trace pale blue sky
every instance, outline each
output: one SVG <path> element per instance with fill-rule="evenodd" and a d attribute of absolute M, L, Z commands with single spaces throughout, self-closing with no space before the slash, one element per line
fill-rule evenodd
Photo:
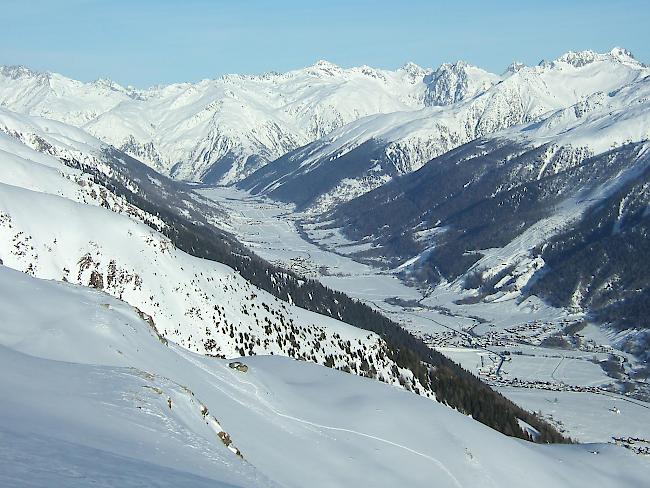
<path fill-rule="evenodd" d="M 568 50 L 592 49 L 605 52 L 615 46 L 627 47 L 643 62 L 650 62 L 650 0 L 494 1 L 373 1 L 241 0 L 237 1 L 203 0 L 2 0 L 0 19 L 0 64 L 23 64 L 36 69 L 56 71 L 84 81 L 106 76 L 120 83 L 138 86 L 212 78 L 225 73 L 257 73 L 271 70 L 280 71 L 306 66 L 322 58 L 346 67 L 363 64 L 385 68 L 396 68 L 409 60 L 432 68 L 446 61 L 461 59 L 499 73 L 514 59 L 534 65 L 542 59 L 551 59 Z"/>

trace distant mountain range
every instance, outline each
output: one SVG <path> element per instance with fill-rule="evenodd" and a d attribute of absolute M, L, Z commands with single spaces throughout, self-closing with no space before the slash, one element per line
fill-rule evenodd
<path fill-rule="evenodd" d="M 273 160 L 289 152 L 330 134 L 334 130 L 365 116 L 418 110 L 426 107 L 448 105 L 480 94 L 503 78 L 462 62 L 441 65 L 437 70 L 426 69 L 410 63 L 395 71 L 381 70 L 366 66 L 344 69 L 322 60 L 310 67 L 285 73 L 268 73 L 257 76 L 227 75 L 217 79 L 155 87 L 143 90 L 121 86 L 107 79 L 83 83 L 58 74 L 36 72 L 24 67 L 0 67 L 0 105 L 21 113 L 49 118 L 79 127 L 160 171 L 177 179 L 227 184 L 238 181 Z"/>
<path fill-rule="evenodd" d="M 323 60 L 310 67 L 282 74 L 270 73 L 258 76 L 227 75 L 218 79 L 156 87 L 145 90 L 125 88 L 106 80 L 84 83 L 51 73 L 38 73 L 22 67 L 5 67 L 0 69 L 0 104 L 16 112 L 46 117 L 77 126 L 150 165 L 159 171 L 176 178 L 213 183 L 231 183 L 239 180 L 270 161 L 329 133 L 333 130 L 366 115 L 416 109 L 442 98 L 431 72 L 410 64 L 396 71 L 377 70 L 369 67 L 343 69 Z M 444 83 L 461 84 L 449 87 L 460 94 L 477 87 L 459 86 L 468 81 L 444 79 Z"/>
<path fill-rule="evenodd" d="M 480 86 L 481 90 L 459 91 L 462 95 L 453 98 L 453 104 L 377 115 L 359 119 L 304 147 L 290 153 L 262 168 L 241 183 L 243 188 L 318 211 L 327 210 L 338 202 L 349 200 L 384 184 L 394 177 L 415 171 L 432 159 L 468 142 L 495 134 L 505 129 L 535 122 L 539 123 L 552 116 L 548 123 L 560 123 L 556 112 L 575 106 L 575 116 L 585 122 L 590 119 L 581 116 L 608 101 L 608 95 L 650 75 L 650 70 L 622 49 L 614 49 L 611 53 L 599 54 L 590 51 L 566 54 L 552 62 L 544 62 L 534 67 L 514 66 L 501 77 L 491 77 L 466 65 L 456 66 L 451 72 L 462 71 L 463 76 L 452 76 L 451 80 L 463 80 L 461 86 Z M 633 128 L 630 134 L 621 133 L 612 143 L 621 143 L 642 138 L 643 132 Z M 458 84 L 443 82 L 451 77 L 440 75 L 438 89 L 446 86 L 445 94 L 458 93 Z M 585 149 L 592 152 L 601 148 L 588 149 L 592 142 L 585 139 L 581 143 Z M 445 96 L 438 100 L 451 100 Z"/>

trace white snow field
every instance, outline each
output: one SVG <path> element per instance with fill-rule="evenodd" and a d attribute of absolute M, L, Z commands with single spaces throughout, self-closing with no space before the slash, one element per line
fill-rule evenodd
<path fill-rule="evenodd" d="M 431 158 L 477 137 L 504 138 L 530 147 L 553 142 L 535 174 L 539 179 L 587 156 L 648 139 L 650 69 L 619 48 L 608 53 L 574 52 L 535 67 L 514 67 L 500 77 L 460 62 L 431 71 L 411 64 L 393 72 L 366 67 L 343 69 L 326 62 L 284 74 L 236 76 L 138 91 L 103 80 L 85 83 L 20 67 L 0 68 L 0 389 L 0 486 L 207 486 L 250 487 L 417 486 L 639 487 L 649 480 L 650 404 L 619 393 L 644 366 L 618 348 L 624 336 L 588 323 L 571 349 L 548 346 L 562 329 L 585 326 L 581 312 L 554 308 L 520 293 L 539 264 L 528 251 L 585 211 L 585 202 L 567 200 L 557 211 L 500 249 L 486 249 L 478 265 L 492 275 L 512 265 L 512 283 L 502 280 L 482 303 L 458 302 L 472 294 L 456 281 L 423 290 L 401 280 L 410 263 L 382 271 L 353 260 L 354 252 L 375 244 L 347 241 L 338 230 L 313 221 L 316 213 L 420 167 Z M 539 414 L 569 437 L 592 444 L 542 446 L 507 437 L 443 405 L 388 357 L 386 343 L 377 335 L 284 302 L 248 283 L 235 269 L 182 252 L 160 231 L 166 224 L 74 167 L 84 166 L 104 175 L 112 172 L 106 141 L 176 179 L 235 183 L 272 160 L 312 142 L 290 156 L 300 172 L 323 167 L 369 141 L 377 141 L 397 168 L 372 180 L 348 178 L 305 211 L 223 186 L 197 190 L 221 211 L 204 219 L 224 226 L 258 255 L 374 306 L 522 406 Z M 359 371 L 366 360 L 388 384 L 324 368 L 319 363 Z M 550 165 L 553 150 L 573 149 L 569 160 Z M 114 150 L 123 165 L 137 163 Z M 612 188 L 594 188 L 593 199 Z M 280 184 L 272 172 L 268 190 Z M 423 229 L 422 238 L 441 229 Z M 143 172 L 161 189 L 162 182 Z"/>
<path fill-rule="evenodd" d="M 543 446 L 506 437 L 445 406 L 385 384 L 287 358 L 264 356 L 243 359 L 249 369 L 244 373 L 228 367 L 228 361 L 198 355 L 170 342 L 167 346 L 133 308 L 103 292 L 64 283 L 43 280 L 0 266 L 0 386 L 4 394 L 0 409 L 0 486 L 234 486 L 330 487 L 334 486 L 421 487 L 525 486 L 529 487 L 642 486 L 650 474 L 650 463 L 621 447 L 606 445 Z"/>
<path fill-rule="evenodd" d="M 650 408 L 647 404 L 616 395 L 595 395 L 583 392 L 563 391 L 544 391 L 506 386 L 497 390 L 525 408 L 534 412 L 542 412 L 542 416 L 552 424 L 564 428 L 573 433 L 574 437 L 582 442 L 597 442 L 612 435 L 615 431 L 618 437 L 628 437 L 646 439 L 650 438 Z"/>

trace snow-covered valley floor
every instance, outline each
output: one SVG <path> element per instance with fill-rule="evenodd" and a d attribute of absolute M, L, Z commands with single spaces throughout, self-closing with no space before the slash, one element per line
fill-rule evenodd
<path fill-rule="evenodd" d="M 578 349 L 567 350 L 540 346 L 544 339 L 582 319 L 563 310 L 551 308 L 533 297 L 518 304 L 514 299 L 460 306 L 454 302 L 463 295 L 458 285 L 451 284 L 432 290 L 419 289 L 401 282 L 394 271 L 384 271 L 356 261 L 348 255 L 364 245 L 347 241 L 335 230 L 323 230 L 303 224 L 305 216 L 292 212 L 291 206 L 266 199 L 253 198 L 246 193 L 230 188 L 201 188 L 199 192 L 228 209 L 230 230 L 255 252 L 270 261 L 289 268 L 300 274 L 317 279 L 331 288 L 342 291 L 377 308 L 397 322 L 430 342 L 445 354 L 485 380 L 515 402 L 532 411 L 538 412 L 575 440 L 587 442 L 614 442 L 614 438 L 629 437 L 650 439 L 650 404 L 612 391 L 619 388 L 619 383 L 607 374 L 601 364 L 614 355 L 626 372 L 634 365 L 635 359 L 626 353 L 610 348 L 615 338 L 592 324 L 581 330 L 585 343 Z"/>

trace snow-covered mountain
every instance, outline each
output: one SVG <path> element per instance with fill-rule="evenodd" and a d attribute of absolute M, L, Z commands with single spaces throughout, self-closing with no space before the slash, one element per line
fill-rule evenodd
<path fill-rule="evenodd" d="M 500 78 L 463 62 L 442 65 L 435 71 L 409 63 L 394 71 L 376 69 L 366 66 L 344 69 L 326 61 L 320 61 L 310 67 L 285 73 L 268 73 L 257 76 L 227 75 L 217 79 L 155 87 L 143 91 L 105 80 L 84 83 L 53 73 L 35 72 L 24 67 L 0 67 L 0 104 L 16 112 L 49 118 L 79 127 L 163 173 L 178 179 L 208 182 L 231 183 L 241 179 L 260 167 L 292 150 L 325 136 L 335 129 L 368 115 L 413 110 L 430 105 L 444 105 L 477 95 Z"/>
<path fill-rule="evenodd" d="M 324 206 L 338 194 L 355 195 L 381 184 L 394 175 L 412 171 L 431 158 L 472 139 L 518 123 L 526 122 L 548 111 L 568 106 L 597 91 L 610 91 L 636 79 L 644 69 L 627 51 L 617 48 L 608 53 L 570 52 L 553 61 L 529 68 L 514 64 L 500 77 L 463 62 L 442 65 L 435 71 L 409 63 L 394 72 L 366 67 L 344 69 L 322 60 L 305 69 L 254 76 L 228 75 L 212 80 L 153 87 L 144 91 L 105 80 L 84 83 L 53 73 L 38 73 L 22 67 L 0 67 L 0 105 L 20 113 L 46 117 L 79 127 L 161 172 L 178 179 L 229 184 L 240 180 L 271 161 L 313 141 L 313 145 L 291 158 L 311 167 L 352 152 L 355 159 L 376 159 L 380 166 L 363 164 L 364 177 L 343 174 L 323 198 Z M 449 112 L 440 107 L 465 101 L 464 108 Z M 289 170 L 272 170 L 277 179 Z"/>
<path fill-rule="evenodd" d="M 368 245 L 363 257 L 402 266 L 402 270 L 427 283 L 455 282 L 477 291 L 469 300 L 503 300 L 533 293 L 559 306 L 589 313 L 591 319 L 628 331 L 618 340 L 619 346 L 644 359 L 649 340 L 646 305 L 650 291 L 648 260 L 647 242 L 650 169 L 650 75 L 615 90 L 596 93 L 567 108 L 560 109 L 534 121 L 478 139 L 439 156 L 414 173 L 407 175 L 340 206 L 324 217 L 328 226 L 341 226 L 347 235 Z"/>
<path fill-rule="evenodd" d="M 104 173 L 116 171 L 100 142 L 80 130 L 44 119 L 32 119 L 0 110 L 0 152 L 2 168 L 0 175 L 0 258 L 4 265 L 44 279 L 67 281 L 96 288 L 136 306 L 162 336 L 196 352 L 227 357 L 261 354 L 280 354 L 356 371 L 371 371 L 398 385 L 400 376 L 392 373 L 394 363 L 387 356 L 384 342 L 376 335 L 284 302 L 247 282 L 241 275 L 225 265 L 197 258 L 180 251 L 169 238 L 154 229 L 166 232 L 168 225 L 160 218 L 136 206 L 88 173 L 63 164 L 63 160 L 84 164 Z M 416 387 L 417 381 L 410 372 L 404 371 L 406 381 Z M 163 184 L 159 182 L 155 189 L 162 190 Z"/>
<path fill-rule="evenodd" d="M 465 67 L 451 70 L 454 75 L 429 80 L 431 72 L 410 63 L 397 71 L 378 70 L 366 66 L 344 69 L 325 61 L 320 61 L 310 67 L 286 73 L 269 73 L 258 76 L 227 75 L 217 79 L 155 87 L 145 90 L 126 88 L 105 80 L 83 83 L 50 73 L 39 73 L 20 67 L 0 68 L 0 104 L 17 112 L 46 117 L 77 126 L 165 173 L 180 179 L 227 183 L 240 179 L 267 162 L 325 135 L 337 128 L 366 115 L 421 108 L 428 98 L 440 104 L 444 99 L 453 99 L 475 90 L 474 71 L 465 73 Z"/>
<path fill-rule="evenodd" d="M 485 74 L 478 74 L 472 78 L 489 89 L 472 97 L 472 91 L 465 92 L 469 98 L 446 107 L 429 107 L 418 110 L 370 116 L 349 124 L 310 144 L 288 154 L 259 170 L 241 183 L 241 187 L 285 201 L 295 202 L 300 208 L 310 207 L 317 211 L 327 210 L 340 201 L 349 200 L 384 184 L 395 176 L 415 171 L 428 161 L 468 142 L 513 126 L 542 119 L 559 110 L 577 105 L 587 109 L 600 98 L 644 78 L 650 74 L 650 70 L 624 50 L 615 47 L 610 53 L 600 54 L 589 51 L 576 53 L 570 52 L 551 62 L 543 62 L 534 67 L 519 67 L 508 70 L 500 81 Z M 448 94 L 456 91 L 451 84 Z M 440 76 L 444 80 L 457 78 Z"/>
<path fill-rule="evenodd" d="M 598 92 L 569 107 L 558 110 L 527 124 L 518 125 L 471 142 L 437 157 L 415 172 L 335 209 L 331 214 L 351 224 L 350 231 L 355 235 L 378 241 L 383 238 L 370 227 L 386 225 L 386 233 L 400 233 L 389 229 L 395 224 L 404 230 L 411 225 L 420 233 L 435 233 L 429 221 L 445 205 L 450 215 L 466 205 L 475 205 L 477 199 L 493 200 L 499 195 L 514 191 L 522 185 L 553 185 L 553 199 L 560 201 L 588 190 L 605 196 L 607 185 L 614 187 L 624 182 L 626 168 L 636 168 L 631 174 L 632 178 L 640 177 L 647 154 L 646 147 L 650 136 L 650 75 L 608 93 Z M 371 214 L 387 219 L 380 225 L 358 213 L 364 207 Z M 435 218 L 434 227 L 444 228 L 444 219 Z"/>
<path fill-rule="evenodd" d="M 434 72 L 425 78 L 427 89 L 424 100 L 426 106 L 442 106 L 451 105 L 457 102 L 471 98 L 484 92 L 500 81 L 501 77 L 461 61 L 454 63 L 444 63 Z"/>
<path fill-rule="evenodd" d="M 0 484 L 4 486 L 160 486 L 231 487 L 430 486 L 433 479 L 440 487 L 485 486 L 599 486 L 638 487 L 647 479 L 648 465 L 641 457 L 613 445 L 542 446 L 506 437 L 445 406 L 371 380 L 296 361 L 270 356 L 244 359 L 246 372 L 230 368 L 228 361 L 194 354 L 172 342 L 162 343 L 138 310 L 99 290 L 42 280 L 0 266 L 0 367 L 0 387 L 4 393 L 0 408 Z"/>
<path fill-rule="evenodd" d="M 500 77 L 460 62 L 429 70 L 410 64 L 394 72 L 362 67 L 343 69 L 326 62 L 285 74 L 242 76 L 139 90 L 104 81 L 85 83 L 22 68 L 0 68 L 0 330 L 1 384 L 9 399 L 0 403 L 0 485 L 28 481 L 36 486 L 144 486 L 429 486 L 433 480 L 442 486 L 639 486 L 648 476 L 647 462 L 613 446 L 538 446 L 529 442 L 567 442 L 547 422 L 515 405 L 377 310 L 255 255 L 227 231 L 236 227 L 225 206 L 195 192 L 185 179 L 227 183 L 248 175 L 242 186 L 314 211 L 296 232 L 327 232 L 336 226 L 355 241 L 352 256 L 399 267 L 391 273 L 452 291 L 462 304 L 491 303 L 533 295 L 622 329 L 616 346 L 648 360 L 650 288 L 650 71 L 619 48 L 607 53 L 569 53 L 533 68 L 514 64 Z"/>
<path fill-rule="evenodd" d="M 81 126 L 91 121 L 101 114 L 114 108 L 122 102 L 138 98 L 138 91 L 122 87 L 108 80 L 99 80 L 89 83 L 80 82 L 55 73 L 38 72 L 22 66 L 0 66 L 0 105 L 20 113 L 36 115 L 64 122 L 76 126 Z"/>

